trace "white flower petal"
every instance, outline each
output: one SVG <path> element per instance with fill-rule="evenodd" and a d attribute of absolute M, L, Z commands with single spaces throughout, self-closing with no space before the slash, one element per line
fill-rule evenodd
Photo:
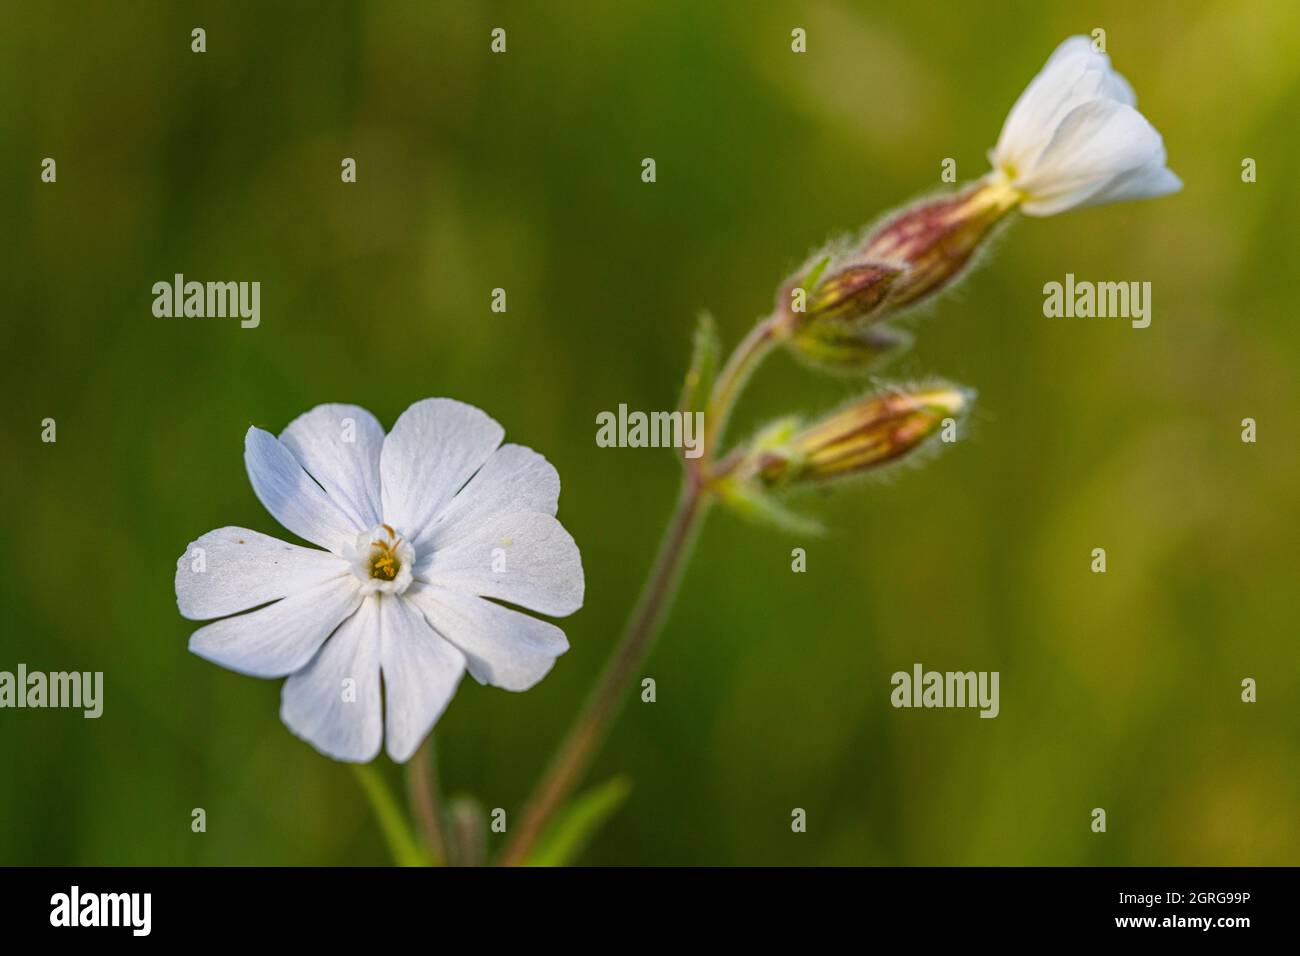
<path fill-rule="evenodd" d="M 1058 46 L 1045 65 L 1024 89 L 1008 113 L 991 157 L 995 165 L 1023 162 L 1043 146 L 1053 127 L 1052 118 L 1070 92 L 1075 81 L 1082 72 L 1086 55 L 1081 50 L 1080 43 L 1087 47 L 1087 41 L 1081 37 L 1071 37 Z"/>
<path fill-rule="evenodd" d="M 552 624 L 483 599 L 447 589 L 417 583 L 403 595 L 415 605 L 434 629 L 464 653 L 470 674 L 481 683 L 517 692 L 530 688 L 549 672 L 557 657 L 569 648 L 563 631 Z"/>
<path fill-rule="evenodd" d="M 1135 90 L 1123 75 L 1116 71 L 1108 70 L 1106 74 L 1106 84 L 1102 92 L 1108 97 L 1124 105 L 1137 108 L 1137 98 Z"/>
<path fill-rule="evenodd" d="M 245 464 L 256 496 L 282 526 L 303 538 L 337 553 L 353 542 L 357 534 L 364 529 L 354 523 L 307 473 L 291 451 L 271 434 L 254 426 L 246 433 Z"/>
<path fill-rule="evenodd" d="M 541 455 L 530 449 L 516 444 L 506 444 L 496 450 L 479 471 L 437 516 L 433 524 L 425 528 L 415 546 L 435 539 L 453 540 L 464 535 L 466 529 L 481 523 L 497 512 L 516 509 L 541 512 L 551 516 L 556 514 L 560 489 L 560 480 L 555 468 Z"/>
<path fill-rule="evenodd" d="M 569 646 L 560 628 L 484 599 L 494 597 L 551 614 L 567 614 L 581 606 L 584 586 L 580 555 L 572 539 L 555 518 L 560 487 L 557 472 L 541 455 L 519 445 L 499 447 L 504 434 L 498 423 L 473 406 L 447 399 L 429 399 L 409 407 L 386 437 L 375 418 L 356 405 L 322 405 L 293 420 L 279 439 L 255 427 L 246 435 L 245 462 L 257 497 L 288 530 L 331 551 L 322 554 L 239 528 L 221 528 L 197 540 L 178 562 L 176 589 L 181 612 L 194 618 L 252 610 L 199 628 L 189 639 L 193 653 L 237 671 L 259 677 L 288 676 L 282 694 L 281 717 L 293 732 L 336 760 L 370 761 L 384 743 L 393 760 L 407 761 L 444 711 L 468 667 L 479 681 L 515 690 L 530 688 Z M 350 560 L 386 522 L 405 538 L 407 574 L 422 565 L 432 581 L 414 583 L 406 593 L 365 595 Z M 200 547 L 207 565 L 201 573 L 193 567 Z"/>
<path fill-rule="evenodd" d="M 579 550 L 569 534 L 556 519 L 543 513 L 518 510 L 497 513 L 470 527 L 456 527 L 462 536 L 450 541 L 436 529 L 429 546 L 417 554 L 416 579 L 434 585 L 486 597 L 496 598 L 552 616 L 566 616 L 583 605 L 584 579 Z"/>
<path fill-rule="evenodd" d="M 1164 169 L 1165 155 L 1160 135 L 1136 109 L 1136 95 L 1126 79 L 1111 68 L 1109 57 L 1094 50 L 1090 38 L 1075 35 L 1062 43 L 1027 87 L 1009 113 L 990 159 L 997 173 L 1024 196 L 1020 209 L 1029 215 L 1044 216 L 1087 205 L 1161 195 L 1180 187 L 1177 177 Z"/>
<path fill-rule="evenodd" d="M 1091 195 L 1081 206 L 1093 206 L 1107 203 L 1157 197 L 1180 191 L 1183 184 L 1179 177 L 1160 163 L 1153 163 L 1115 178 L 1106 187 Z"/>
<path fill-rule="evenodd" d="M 363 528 L 373 527 L 381 522 L 380 457 L 385 435 L 383 429 L 371 413 L 359 406 L 344 404 L 323 404 L 299 416 L 280 434 L 280 440 L 355 524 Z"/>
<path fill-rule="evenodd" d="M 1088 204 L 1089 198 L 1109 188 L 1116 179 L 1148 166 L 1163 167 L 1165 153 L 1160 135 L 1142 115 L 1131 107 L 1110 100 L 1096 100 L 1077 107 L 1064 119 L 1033 169 L 1024 174 L 1015 184 L 1027 197 L 1022 207 L 1026 214 L 1044 216 Z"/>
<path fill-rule="evenodd" d="M 292 595 L 349 572 L 347 563 L 334 554 L 300 547 L 250 530 L 237 527 L 224 527 L 207 533 L 189 545 L 177 562 L 175 589 L 180 612 L 186 619 L 201 620 L 222 617 Z"/>
<path fill-rule="evenodd" d="M 199 656 L 235 671 L 257 677 L 277 677 L 292 673 L 304 667 L 336 627 L 356 610 L 361 600 L 357 580 L 350 574 L 329 581 L 250 613 L 221 620 L 199 629 L 190 638 L 189 649 Z"/>
<path fill-rule="evenodd" d="M 385 522 L 416 538 L 432 521 L 443 507 L 484 464 L 505 436 L 500 425 L 478 408 L 451 399 L 433 398 L 415 403 L 402 414 L 385 440 L 381 457 L 382 507 Z"/>
<path fill-rule="evenodd" d="M 994 151 L 995 165 L 1012 165 L 1019 169 L 1031 164 L 1048 142 L 1061 119 L 1078 104 L 1099 98 L 1123 98 L 1132 105 L 1132 88 L 1111 69 L 1108 56 L 1094 51 L 1089 37 L 1075 36 L 1066 39 L 1058 46 L 1042 69 L 1030 82 L 1008 114 Z"/>
<path fill-rule="evenodd" d="M 420 613 L 401 596 L 384 595 L 373 598 L 379 603 L 381 660 L 385 691 L 387 752 L 394 761 L 401 763 L 409 759 L 432 728 L 452 698 L 465 669 L 465 660 L 461 652 L 433 631 Z"/>
<path fill-rule="evenodd" d="M 369 762 L 379 753 L 383 735 L 382 704 L 380 677 L 380 628 L 377 599 L 364 600 L 354 614 L 342 623 L 306 667 L 289 676 L 282 689 L 281 718 L 293 733 L 332 759 L 355 762 Z"/>

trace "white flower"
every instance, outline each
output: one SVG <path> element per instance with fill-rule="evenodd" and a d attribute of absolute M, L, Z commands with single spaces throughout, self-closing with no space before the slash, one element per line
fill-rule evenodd
<path fill-rule="evenodd" d="M 1047 216 L 1073 208 L 1164 195 L 1181 189 L 1181 180 L 1165 166 L 1166 154 L 1161 136 L 1136 108 L 1136 96 L 1127 81 L 1112 69 L 1107 55 L 1095 51 L 1089 38 L 1074 35 L 1057 48 L 1011 109 L 990 158 L 995 177 L 1022 195 L 1021 209 L 1029 215 Z"/>
<path fill-rule="evenodd" d="M 175 586 L 180 612 L 192 620 L 222 619 L 196 630 L 188 645 L 195 654 L 236 671 L 263 678 L 285 677 L 280 716 L 291 731 L 334 759 L 365 763 L 377 756 L 383 738 L 394 761 L 407 761 L 446 708 L 465 670 L 483 683 L 518 691 L 538 683 L 569 644 L 560 628 L 487 599 L 496 599 L 552 616 L 566 616 L 583 605 L 584 579 L 578 546 L 555 518 L 560 487 L 557 472 L 542 456 L 520 445 L 500 445 L 505 432 L 497 422 L 473 406 L 441 397 L 417 402 L 402 414 L 388 435 L 369 411 L 353 405 L 322 404 L 296 419 L 278 437 L 251 427 L 245 441 L 245 463 L 256 497 L 286 529 L 327 550 L 307 549 L 238 527 L 219 528 L 194 541 L 178 561 Z"/>

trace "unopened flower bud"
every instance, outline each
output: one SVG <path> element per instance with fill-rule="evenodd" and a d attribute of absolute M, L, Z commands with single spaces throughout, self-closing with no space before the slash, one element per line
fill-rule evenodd
<path fill-rule="evenodd" d="M 757 450 L 747 470 L 761 484 L 769 488 L 824 481 L 864 472 L 900 458 L 915 449 L 940 430 L 945 420 L 965 414 L 974 398 L 972 391 L 955 386 L 942 385 L 923 388 L 894 388 L 857 401 L 793 433 L 781 446 Z"/>
<path fill-rule="evenodd" d="M 1000 223 L 1016 208 L 1031 216 L 1047 216 L 1078 207 L 1164 195 L 1181 189 L 1181 180 L 1166 167 L 1166 153 L 1161 136 L 1137 109 L 1134 90 L 1087 37 L 1075 36 L 1063 41 L 1012 108 L 990 157 L 994 169 L 981 180 L 956 193 L 923 200 L 887 217 L 859 242 L 838 243 L 818 256 L 782 292 L 804 297 L 803 305 L 784 303 L 776 330 L 795 351 L 818 362 L 851 366 L 861 358 L 859 329 L 953 286 L 972 263 Z M 831 352 L 844 355 L 843 363 L 826 356 Z"/>
<path fill-rule="evenodd" d="M 859 371 L 870 367 L 884 355 L 908 344 L 910 337 L 894 331 L 872 332 L 871 325 L 881 312 L 895 281 L 904 271 L 902 266 L 870 262 L 849 250 L 845 253 L 822 254 L 786 285 L 782 295 L 790 302 L 783 331 L 792 350 L 812 363 L 840 371 Z"/>
<path fill-rule="evenodd" d="M 902 351 L 910 345 L 912 338 L 908 333 L 882 325 L 870 325 L 863 327 L 841 323 L 824 323 L 810 327 L 795 334 L 792 344 L 798 354 L 807 360 L 831 371 L 860 373 L 870 370 L 886 358 Z"/>
<path fill-rule="evenodd" d="M 821 254 L 785 285 L 781 296 L 788 300 L 781 331 L 794 352 L 815 363 L 845 370 L 863 369 L 909 340 L 899 332 L 887 331 L 875 335 L 867 330 L 872 324 L 948 286 L 965 270 L 982 243 L 1019 200 L 1020 195 L 994 176 L 958 194 L 925 200 L 891 216 L 855 244 Z"/>
<path fill-rule="evenodd" d="M 829 263 L 816 285 L 808 294 L 807 311 L 803 325 L 817 325 L 828 321 L 843 324 L 857 324 L 865 319 L 869 319 L 888 295 L 895 280 L 903 271 L 901 267 L 877 262 L 852 260 L 845 264 Z"/>
<path fill-rule="evenodd" d="M 864 259 L 895 264 L 904 271 L 893 283 L 883 311 L 894 312 L 946 288 L 963 273 L 980 247 L 1004 218 L 1019 203 L 1020 195 L 999 179 L 990 177 L 957 194 L 938 197 L 915 204 L 892 216 L 871 232 L 863 243 L 861 254 Z"/>

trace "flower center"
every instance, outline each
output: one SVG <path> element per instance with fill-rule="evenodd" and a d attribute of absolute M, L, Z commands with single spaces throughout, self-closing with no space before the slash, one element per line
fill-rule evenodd
<path fill-rule="evenodd" d="M 382 524 L 358 536 L 349 557 L 353 573 L 362 583 L 362 593 L 402 593 L 410 585 L 415 555 L 413 547 L 398 531 L 388 524 Z"/>
<path fill-rule="evenodd" d="M 394 580 L 401 566 L 400 560 L 396 555 L 397 542 L 387 542 L 378 540 L 372 543 L 369 561 L 370 574 L 372 578 L 389 581 Z"/>

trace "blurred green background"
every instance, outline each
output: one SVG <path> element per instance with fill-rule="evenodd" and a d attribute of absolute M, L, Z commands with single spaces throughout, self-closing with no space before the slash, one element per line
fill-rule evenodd
<path fill-rule="evenodd" d="M 248 424 L 276 430 L 321 401 L 359 402 L 389 424 L 413 400 L 443 394 L 479 405 L 558 466 L 564 487 L 559 516 L 583 548 L 588 603 L 564 624 L 573 648 L 537 688 L 519 696 L 466 681 L 436 730 L 445 785 L 515 815 L 606 656 L 639 587 L 676 491 L 677 466 L 668 452 L 595 446 L 596 412 L 673 406 L 697 310 L 712 310 L 729 345 L 770 305 L 777 283 L 816 245 L 938 185 L 941 160 L 955 157 L 962 181 L 979 176 L 1009 106 L 1061 38 L 1101 27 L 1186 186 L 1172 198 L 1016 222 L 982 270 L 913 326 L 918 341 L 888 377 L 940 375 L 980 390 L 970 438 L 926 466 L 806 503 L 832 530 L 807 541 L 714 514 L 647 674 L 658 681 L 658 703 L 630 702 L 587 783 L 627 774 L 633 794 L 581 859 L 598 864 L 1300 864 L 1300 688 L 1295 649 L 1300 551 L 1295 157 L 1300 149 L 1300 7 L 1293 3 L 570 3 L 6 4 L 0 43 L 4 413 L 0 418 L 0 669 L 104 670 L 105 713 L 0 710 L 0 864 L 361 864 L 389 859 L 354 775 L 293 738 L 278 720 L 279 682 L 241 677 L 189 655 L 171 584 L 176 557 L 198 534 L 229 523 L 281 534 L 253 496 L 241 459 Z M 928 668 L 1001 671 L 1001 715 L 891 709 L 889 675 L 918 661 Z M 1081 279 L 1151 281 L 1153 324 L 1043 318 L 1041 287 L 1069 271 Z M 819 377 L 781 354 L 758 374 L 736 421 L 738 435 L 776 414 L 820 409 L 861 390 L 861 382 Z M 179 272 L 198 280 L 260 280 L 262 323 L 152 317 L 152 284 Z M 1089 573 L 1091 548 L 1107 548 L 1109 573 Z M 507 55 L 488 52 L 494 26 L 508 29 Z M 342 157 L 358 159 L 359 182 L 340 184 Z M 58 184 L 38 181 L 44 156 L 57 158 Z M 1245 416 L 1259 420 L 1257 445 L 1238 438 Z M 791 573 L 791 548 L 807 548 L 808 573 Z M 1090 832 L 1091 808 L 1108 810 L 1108 833 Z M 1245 676 L 1259 681 L 1259 703 L 1239 701 Z M 791 833 L 791 808 L 808 810 L 808 833 Z M 793 27 L 808 30 L 808 53 L 790 53 Z M 508 314 L 488 310 L 496 286 L 508 289 Z M 207 54 L 189 52 L 194 26 L 207 29 Z M 40 443 L 44 417 L 57 419 L 58 443 Z M 193 807 L 206 808 L 208 833 L 190 832 Z M 1241 182 L 1242 158 L 1258 161 L 1258 183 Z M 645 156 L 657 159 L 657 183 L 640 181 Z"/>

